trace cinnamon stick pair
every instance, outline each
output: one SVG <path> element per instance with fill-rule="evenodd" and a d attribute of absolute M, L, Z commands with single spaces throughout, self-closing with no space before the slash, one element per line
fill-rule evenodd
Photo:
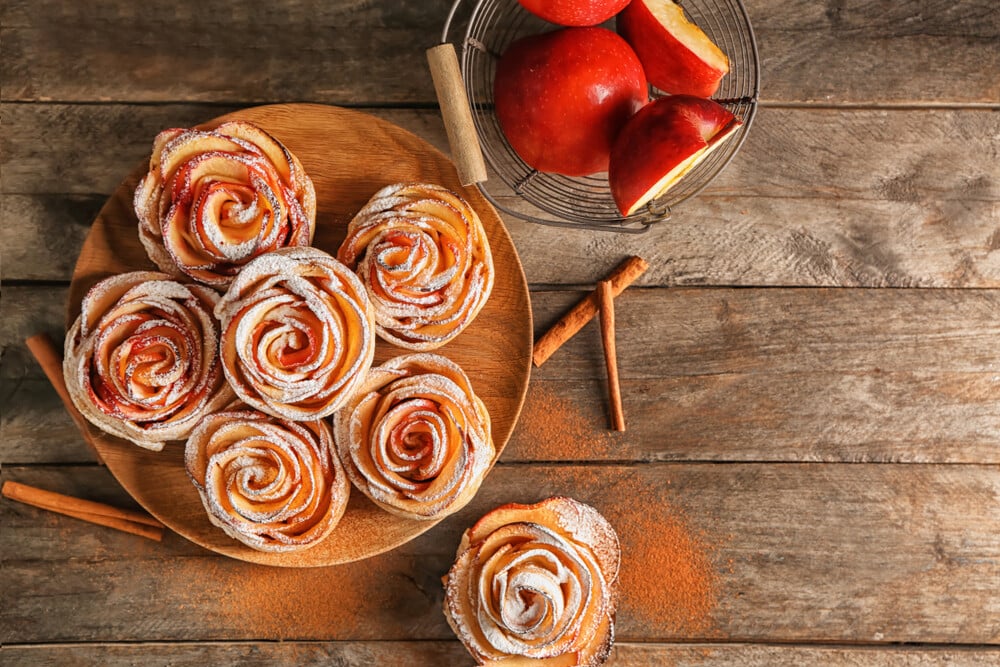
<path fill-rule="evenodd" d="M 631 256 L 618 266 L 606 280 L 599 282 L 597 289 L 579 302 L 535 343 L 532 358 L 536 367 L 540 366 L 556 351 L 596 315 L 600 312 L 602 339 L 607 368 L 613 427 L 619 431 L 625 431 L 625 426 L 617 365 L 614 326 L 614 314 L 613 297 L 620 294 L 649 268 L 648 262 L 637 256 Z"/>
<path fill-rule="evenodd" d="M 101 503 L 81 499 L 45 490 L 8 480 L 4 482 L 0 491 L 4 497 L 29 505 L 75 518 L 95 524 L 109 527 L 157 541 L 162 539 L 164 528 L 160 522 L 144 513 L 120 509 Z"/>

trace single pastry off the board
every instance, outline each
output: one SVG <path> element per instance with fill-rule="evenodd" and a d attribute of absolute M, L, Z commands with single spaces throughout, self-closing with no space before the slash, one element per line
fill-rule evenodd
<path fill-rule="evenodd" d="M 134 206 L 139 222 L 139 237 L 150 258 L 163 271 L 178 276 L 183 275 L 223 290 L 244 264 L 261 254 L 286 246 L 308 246 L 315 231 L 316 199 L 313 183 L 297 159 L 282 143 L 262 129 L 248 122 L 230 121 L 210 130 L 168 128 L 155 138 L 148 172 L 135 190 Z"/>
<path fill-rule="evenodd" d="M 294 422 L 275 418 L 253 410 L 244 409 L 214 413 L 203 419 L 187 441 L 184 467 L 198 490 L 210 520 L 232 538 L 260 551 L 281 552 L 300 550 L 314 546 L 331 533 L 344 513 L 350 492 L 350 483 L 334 453 L 330 426 L 324 421 Z"/>
<path fill-rule="evenodd" d="M 83 415 L 99 429 L 159 452 L 167 441 L 185 439 L 203 416 L 220 408 L 234 398 L 218 361 L 218 325 L 212 312 L 220 296 L 206 286 L 178 283 L 165 274 L 154 272 L 131 272 L 104 279 L 89 290 L 81 303 L 81 313 L 68 332 L 65 342 L 63 370 L 70 399 Z"/>
<path fill-rule="evenodd" d="M 553 497 L 533 505 L 507 504 L 487 513 L 463 535 L 454 564 L 445 578 L 444 613 L 453 630 L 479 664 L 498 666 L 519 665 L 591 667 L 605 663 L 614 640 L 614 618 L 620 547 L 617 535 L 606 519 L 590 506 L 566 497 Z"/>
<path fill-rule="evenodd" d="M 393 358 L 382 366 L 371 369 L 358 390 L 334 416 L 335 439 L 340 457 L 354 485 L 379 506 L 395 514 L 414 519 L 436 519 L 457 511 L 475 495 L 495 456 L 489 415 L 484 404 L 476 395 L 467 376 L 457 364 L 438 354 L 418 353 Z"/>
<path fill-rule="evenodd" d="M 215 312 L 222 325 L 220 352 L 225 375 L 238 396 L 249 405 L 268 414 L 285 419 L 309 421 L 329 416 L 355 392 L 371 365 L 376 344 L 372 308 L 364 288 L 357 276 L 332 256 L 312 247 L 280 249 L 256 258 L 244 267 L 218 302 Z"/>
<path fill-rule="evenodd" d="M 440 347 L 457 336 L 473 321 L 488 299 L 494 282 L 494 267 L 489 244 L 479 216 L 466 201 L 457 194 L 441 186 L 421 183 L 399 183 L 380 189 L 349 223 L 347 236 L 338 252 L 338 258 L 357 272 L 364 283 L 374 306 L 378 334 L 388 342 L 410 350 L 425 351 Z"/>

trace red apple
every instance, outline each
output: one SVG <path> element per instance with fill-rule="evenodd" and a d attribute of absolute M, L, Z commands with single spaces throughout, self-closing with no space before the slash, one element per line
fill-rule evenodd
<path fill-rule="evenodd" d="M 497 63 L 494 84 L 494 100 L 497 119 L 510 144 L 526 163 L 535 169 L 572 176 L 579 176 L 607 170 L 611 147 L 621 127 L 647 100 L 647 86 L 641 65 L 627 43 L 613 32 L 596 26 L 564 29 L 523 38 L 512 44 Z"/>
<path fill-rule="evenodd" d="M 619 12 L 628 4 L 630 0 L 517 0 L 525 9 L 546 21 L 565 26 L 593 26 L 608 20 Z"/>
<path fill-rule="evenodd" d="M 612 196 L 623 215 L 630 215 L 653 199 L 660 196 L 737 130 L 742 123 L 726 108 L 711 100 L 692 96 L 673 95 L 657 99 L 644 107 L 627 122 L 615 142 L 610 158 L 609 181 Z"/>
<path fill-rule="evenodd" d="M 647 78 L 651 84 L 667 93 L 709 97 L 715 93 L 723 76 L 729 72 L 728 58 L 697 25 L 688 20 L 682 8 L 671 0 L 633 0 L 616 19 L 617 30 L 634 49 L 644 68 Z"/>

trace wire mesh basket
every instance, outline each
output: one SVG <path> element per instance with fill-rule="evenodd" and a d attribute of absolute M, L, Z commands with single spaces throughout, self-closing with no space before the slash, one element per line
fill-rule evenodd
<path fill-rule="evenodd" d="M 501 129 L 494 111 L 493 96 L 494 75 L 498 59 L 514 41 L 525 36 L 554 30 L 558 27 L 529 13 L 515 0 L 477 0 L 465 22 L 465 30 L 458 44 L 461 77 L 480 150 L 495 175 L 501 182 L 478 183 L 483 194 L 501 211 L 530 221 L 550 225 L 636 233 L 648 230 L 652 224 L 669 218 L 674 207 L 703 190 L 735 155 L 745 139 L 755 114 L 759 92 L 759 62 L 755 37 L 742 0 L 683 0 L 683 7 L 686 13 L 729 58 L 730 68 L 713 99 L 730 110 L 743 124 L 725 143 L 699 163 L 663 195 L 632 215 L 623 218 L 613 201 L 606 174 L 572 177 L 535 170 L 524 162 L 511 146 Z M 462 0 L 455 1 L 447 17 L 442 34 L 442 44 L 449 43 L 449 36 L 456 27 Z M 513 195 L 528 203 L 530 211 L 521 206 L 514 209 L 503 203 Z M 659 97 L 665 94 L 651 86 L 650 97 Z"/>

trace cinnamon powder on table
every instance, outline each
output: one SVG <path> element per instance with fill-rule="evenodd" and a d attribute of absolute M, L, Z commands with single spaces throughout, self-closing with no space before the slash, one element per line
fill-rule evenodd
<path fill-rule="evenodd" d="M 614 485 L 614 493 L 604 495 L 611 503 L 603 504 L 596 497 L 592 502 L 612 523 L 618 533 L 622 548 L 618 621 L 623 632 L 629 632 L 629 627 L 647 627 L 655 634 L 667 637 L 688 638 L 712 636 L 714 624 L 712 615 L 717 605 L 719 578 L 713 562 L 714 545 L 706 533 L 690 523 L 683 510 L 667 502 L 661 489 L 642 476 L 629 473 Z M 591 410 L 557 394 L 551 382 L 533 382 L 531 386 L 515 432 L 514 447 L 524 447 L 534 460 L 594 460 L 623 458 L 618 451 L 626 436 L 609 431 L 600 410 L 604 407 L 597 398 Z M 575 473 L 581 488 L 599 488 L 606 479 L 599 468 L 585 468 Z"/>
<path fill-rule="evenodd" d="M 223 636 L 252 636 L 271 639 L 366 637 L 373 618 L 411 630 L 414 622 L 443 623 L 443 618 L 418 621 L 437 611 L 439 602 L 432 602 L 412 586 L 386 575 L 386 567 L 369 560 L 327 568 L 288 569 L 259 566 L 223 558 L 173 562 L 165 567 L 162 578 L 181 611 L 198 608 Z M 638 635 L 688 639 L 712 637 L 716 632 L 712 615 L 717 605 L 719 577 L 713 563 L 715 544 L 709 535 L 692 524 L 682 509 L 666 501 L 662 479 L 631 470 L 609 478 L 606 466 L 575 466 L 571 486 L 592 496 L 578 498 L 596 507 L 614 525 L 622 547 L 617 625 L 622 641 Z M 608 430 L 599 403 L 590 411 L 555 393 L 552 383 L 532 383 L 513 447 L 525 447 L 535 459 L 568 460 L 615 458 L 623 437 Z M 391 553 L 374 558 L 391 560 Z"/>
<path fill-rule="evenodd" d="M 596 460 L 621 458 L 615 451 L 625 436 L 608 430 L 605 418 L 599 411 L 605 407 L 599 394 L 594 396 L 594 409 L 588 412 L 584 407 L 562 397 L 546 382 L 532 382 L 511 443 L 514 450 L 521 449 L 533 460 Z"/>
<path fill-rule="evenodd" d="M 620 584 L 623 595 L 620 609 L 639 622 L 671 637 L 695 638 L 710 635 L 714 625 L 712 615 L 717 603 L 718 576 L 711 561 L 709 548 L 704 534 L 691 529 L 680 514 L 671 514 L 671 508 L 662 506 L 656 514 L 640 521 L 626 522 L 620 525 L 619 535 L 623 545 L 623 565 L 620 576 Z"/>
<path fill-rule="evenodd" d="M 718 602 L 719 576 L 714 562 L 715 546 L 707 533 L 693 525 L 682 509 L 668 502 L 659 479 L 636 472 L 627 472 L 603 493 L 608 503 L 594 502 L 617 530 L 622 550 L 619 585 L 618 623 L 623 639 L 640 631 L 643 636 L 690 639 L 711 637 L 716 634 L 713 614 Z M 588 468 L 587 473 L 595 476 L 594 485 L 600 487 L 600 469 Z"/>
<path fill-rule="evenodd" d="M 391 566 L 375 564 L 370 560 L 323 568 L 284 568 L 247 563 L 219 556 L 215 558 L 181 559 L 165 563 L 161 570 L 160 585 L 165 587 L 162 598 L 169 596 L 175 603 L 179 612 L 197 611 L 201 616 L 204 627 L 223 638 L 250 637 L 272 640 L 365 637 L 373 632 L 373 618 L 385 624 L 409 624 L 427 612 L 430 605 L 420 593 L 393 575 Z"/>

